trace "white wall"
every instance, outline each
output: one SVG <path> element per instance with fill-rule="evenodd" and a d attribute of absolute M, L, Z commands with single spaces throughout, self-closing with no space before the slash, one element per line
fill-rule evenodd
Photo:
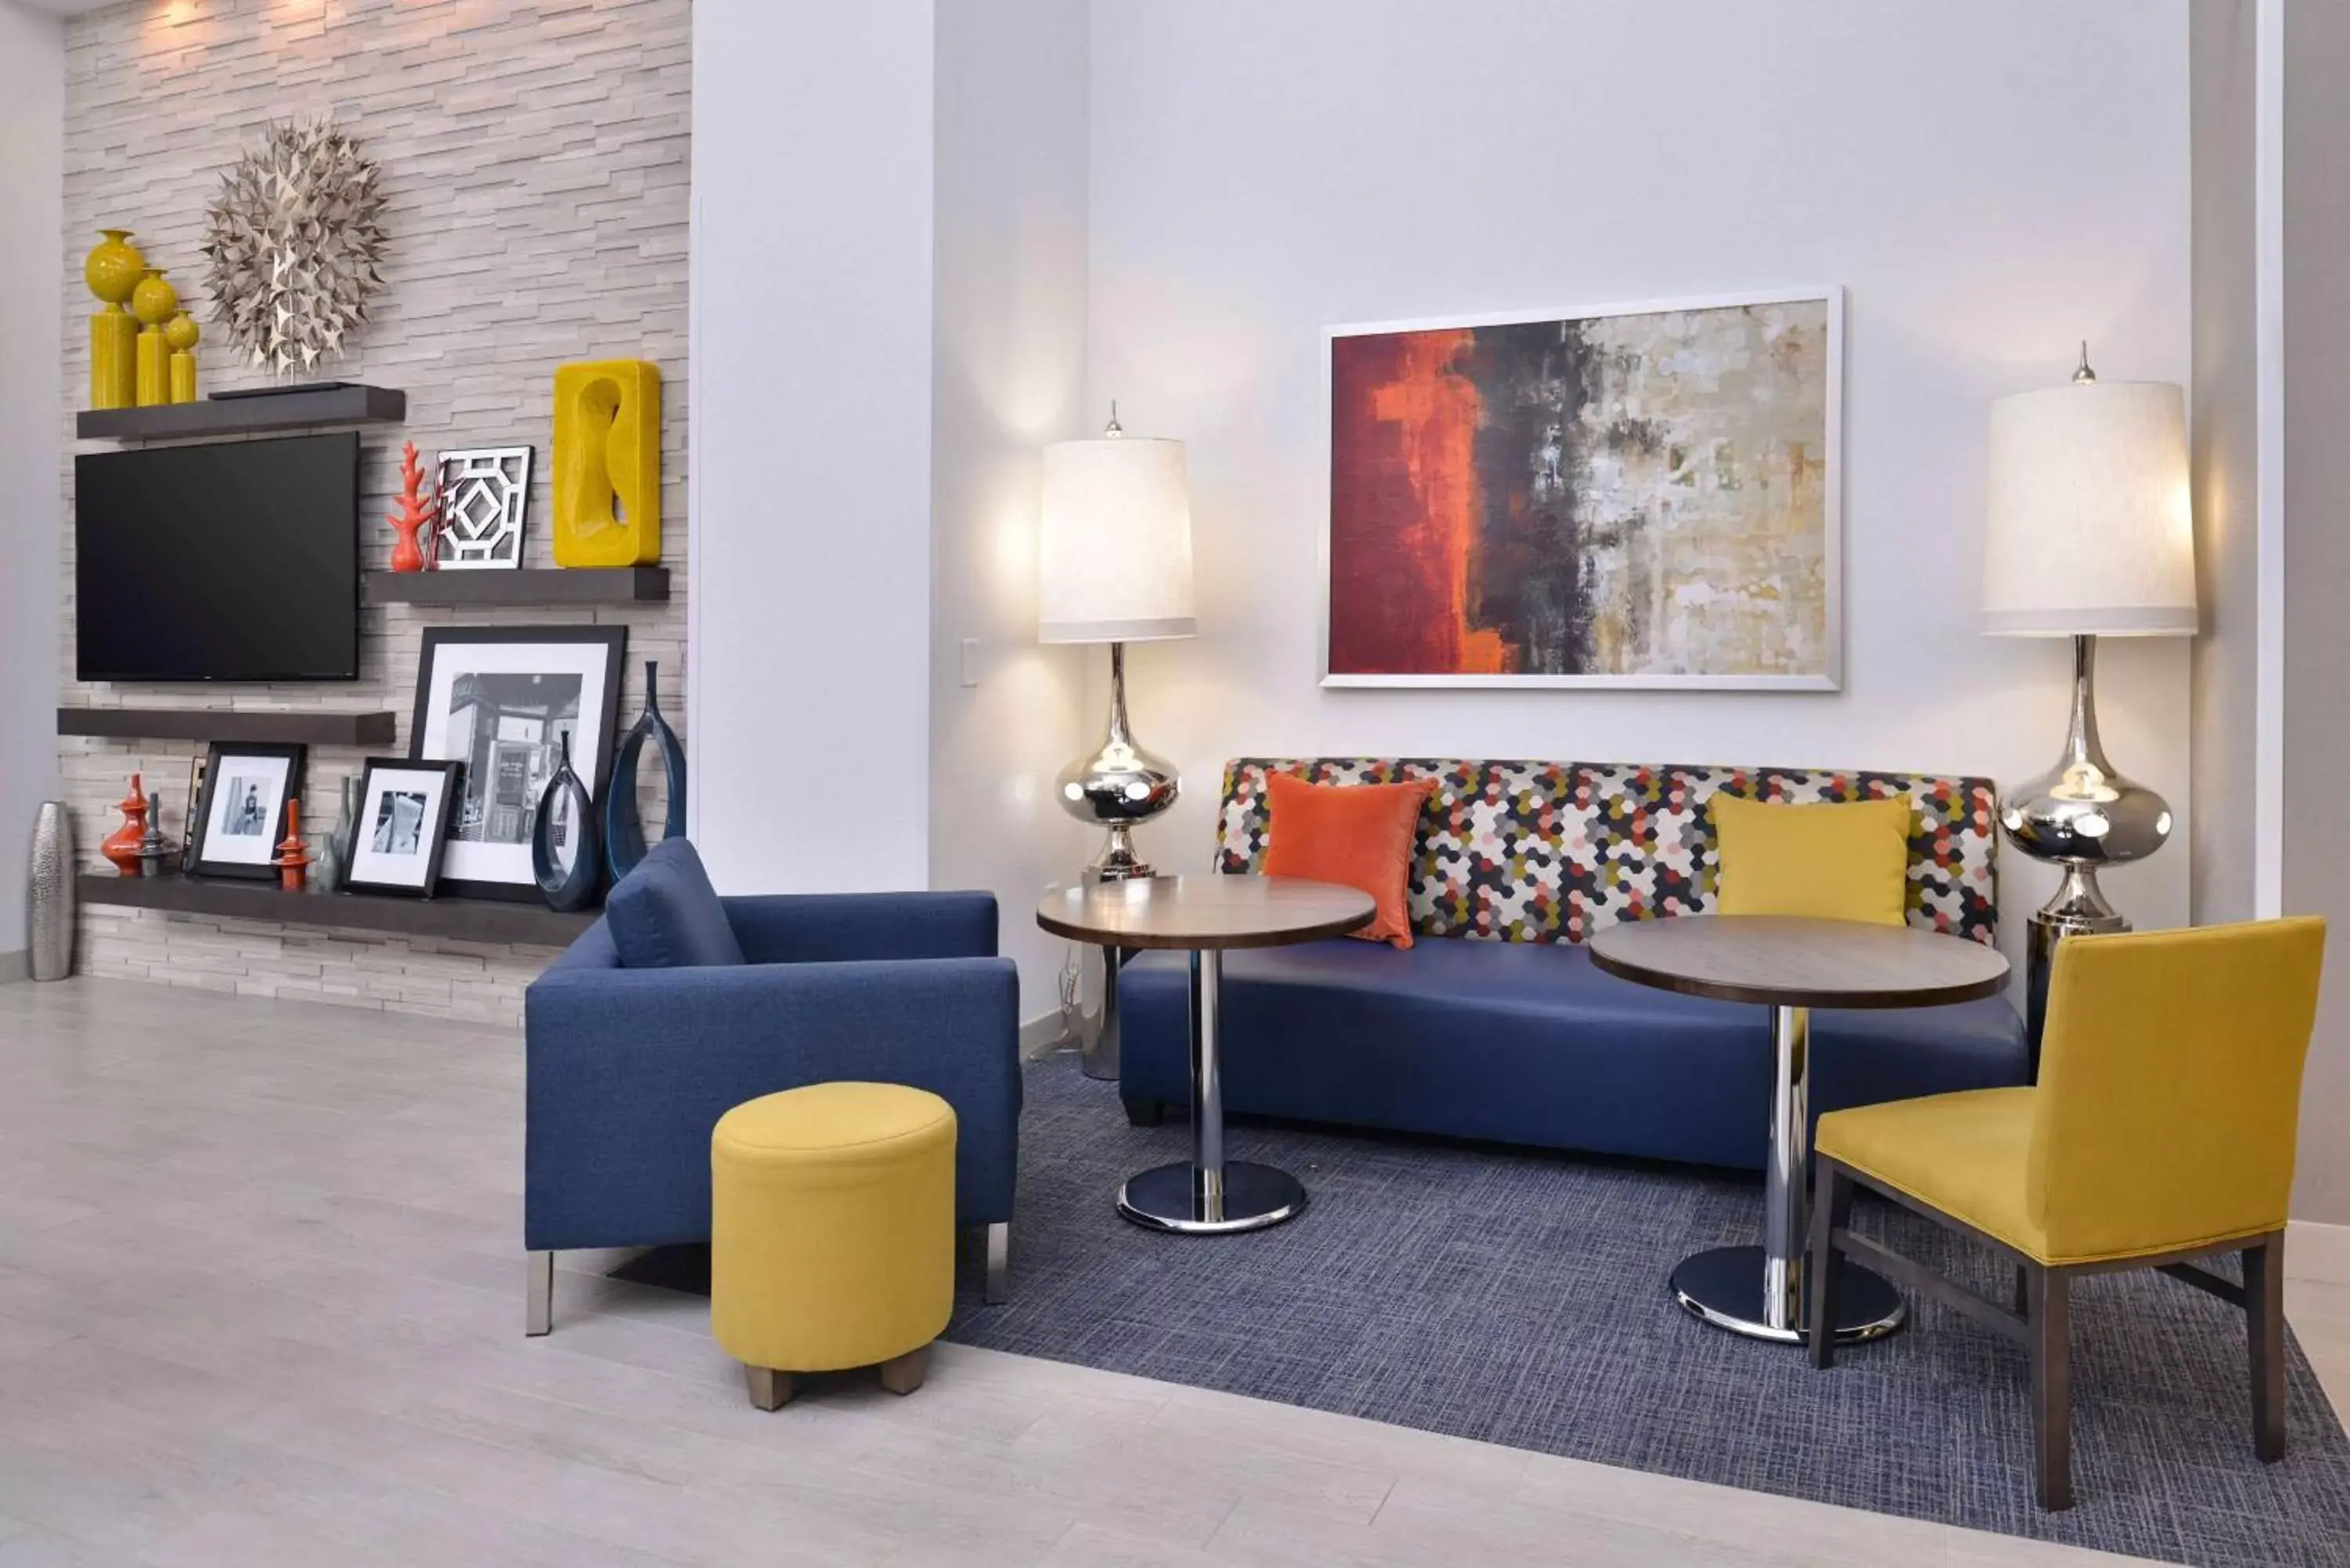
<path fill-rule="evenodd" d="M 2338 803 L 2350 750 L 2342 718 L 2344 670 L 2350 666 L 2350 529 L 2344 525 L 2350 452 L 2341 435 L 2350 413 L 2350 282 L 2340 259 L 2350 245 L 2350 194 L 2339 173 L 2350 154 L 2350 108 L 2341 86 L 2350 76 L 2350 9 L 2292 5 L 2283 18 L 2282 232 L 2283 427 L 2282 438 L 2285 584 L 2282 597 L 2283 913 L 2324 915 L 2333 923 L 2314 1034 L 2303 1082 L 2295 1218 L 2350 1225 L 2350 836 Z"/>
<path fill-rule="evenodd" d="M 1089 384 L 1096 401 L 1116 396 L 1128 429 L 1189 441 L 1200 584 L 1199 639 L 1131 650 L 1137 733 L 1187 769 L 1184 802 L 1144 836 L 1150 858 L 1173 869 L 1204 865 L 1219 764 L 1232 753 L 1315 752 L 1844 765 L 1977 772 L 2012 783 L 2053 763 L 2063 732 L 2069 656 L 2059 642 L 1988 639 L 1976 632 L 1987 405 L 2001 393 L 2061 382 L 2085 335 L 2106 378 L 2189 379 L 2188 58 L 2184 0 L 2108 0 L 2052 7 L 2034 0 L 1817 0 L 1797 8 L 1726 0 L 1500 0 L 1470 7 L 1403 0 L 1192 0 L 1181 5 L 1103 1 L 1093 13 Z M 1326 502 L 1320 329 L 1326 324 L 1587 305 L 1823 282 L 1849 291 L 1846 440 L 1846 690 L 1835 695 L 1322 691 L 1317 685 L 1317 543 Z M 2105 646 L 2100 710 L 2109 753 L 2189 815 L 2186 645 L 2112 640 Z M 2189 857 L 2184 836 L 2160 856 L 2108 877 L 2114 900 L 2143 926 L 2184 921 Z M 2004 856 L 2010 937 L 2054 884 L 2043 868 Z"/>
<path fill-rule="evenodd" d="M 53 720 L 59 675 L 55 562 L 61 524 L 62 428 L 58 417 L 64 357 L 58 303 L 70 261 L 63 244 L 64 34 L 59 19 L 0 0 L 0 208 L 8 217 L 0 227 L 0 980 L 18 971 L 27 942 L 25 889 L 29 834 L 37 803 L 59 794 Z"/>
<path fill-rule="evenodd" d="M 2256 709 L 2258 618 L 2259 443 L 2255 142 L 2255 0 L 2206 0 L 2191 10 L 2193 440 L 2198 579 L 2203 628 L 2192 649 L 2193 773 L 2197 806 L 2192 836 L 2193 914 L 2198 924 L 2249 919 L 2255 913 Z"/>
<path fill-rule="evenodd" d="M 1003 946 L 1020 964 L 1024 1020 L 1054 1012 L 1065 944 L 1044 934 L 1030 917 L 1035 893 L 1050 881 L 1070 879 L 1094 851 L 1090 835 L 1058 807 L 1051 786 L 1056 767 L 1083 750 L 1081 650 L 1035 642 L 1035 542 L 1041 446 L 1087 431 L 1085 406 L 1087 4 L 1085 0 L 1005 0 L 986 5 L 943 5 L 937 15 L 931 627 L 931 885 L 995 888 L 1003 901 Z M 975 643 L 966 673 L 962 642 Z"/>
<path fill-rule="evenodd" d="M 933 44 L 931 0 L 698 0 L 693 8 L 691 509 L 692 515 L 691 635 L 701 678 L 691 687 L 691 828 L 723 891 L 920 888 L 928 877 Z"/>

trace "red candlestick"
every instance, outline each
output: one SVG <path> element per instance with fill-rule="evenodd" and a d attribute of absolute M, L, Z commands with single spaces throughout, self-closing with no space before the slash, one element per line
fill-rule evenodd
<path fill-rule="evenodd" d="M 135 877 L 141 874 L 140 849 L 146 830 L 147 808 L 140 774 L 130 775 L 130 794 L 117 806 L 126 817 L 123 825 L 101 842 L 99 847 L 101 855 L 115 866 L 120 875 Z"/>
<path fill-rule="evenodd" d="M 307 881 L 307 867 L 311 857 L 303 845 L 299 828 L 299 800 L 289 800 L 286 805 L 288 831 L 286 838 L 276 846 L 277 854 L 274 864 L 280 868 L 282 889 L 291 892 L 302 891 Z"/>

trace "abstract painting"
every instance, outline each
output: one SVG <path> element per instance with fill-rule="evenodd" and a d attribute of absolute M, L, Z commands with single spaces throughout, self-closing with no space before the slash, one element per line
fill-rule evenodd
<path fill-rule="evenodd" d="M 1330 464 L 1326 685 L 1489 685 L 1835 689 L 1840 681 L 1839 516 L 1840 292 L 1823 290 L 1552 314 L 1337 328 L 1329 333 Z"/>

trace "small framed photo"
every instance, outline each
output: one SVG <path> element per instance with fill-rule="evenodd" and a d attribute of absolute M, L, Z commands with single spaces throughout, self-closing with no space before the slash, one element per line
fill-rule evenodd
<path fill-rule="evenodd" d="M 195 815 L 196 834 L 189 870 L 196 876 L 274 880 L 280 875 L 273 860 L 286 832 L 288 803 L 300 797 L 307 751 L 303 743 L 213 743 L 208 748 L 202 795 Z"/>
<path fill-rule="evenodd" d="M 440 877 L 452 809 L 461 794 L 462 763 L 371 758 L 364 763 L 349 867 L 343 885 L 348 891 L 431 898 Z"/>

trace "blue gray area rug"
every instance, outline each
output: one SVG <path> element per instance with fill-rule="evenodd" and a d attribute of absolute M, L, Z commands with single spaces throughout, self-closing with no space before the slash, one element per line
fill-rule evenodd
<path fill-rule="evenodd" d="M 1228 1152 L 1299 1174 L 1313 1198 L 1299 1220 L 1254 1235 L 1201 1240 L 1147 1232 L 1115 1216 L 1114 1193 L 1127 1173 L 1188 1155 L 1189 1127 L 1129 1128 L 1112 1085 L 1084 1079 L 1073 1056 L 1055 1055 L 1030 1068 L 1011 1302 L 985 1309 L 968 1281 L 948 1335 L 958 1342 L 1247 1395 L 1584 1459 L 2211 1568 L 2350 1563 L 2350 1446 L 2297 1345 L 2288 1348 L 2289 1456 L 2272 1468 L 2252 1457 L 2241 1314 L 2198 1291 L 2149 1273 L 2097 1277 L 2075 1284 L 2074 1510 L 2044 1515 L 2031 1501 L 2026 1368 L 2020 1350 L 1949 1310 L 1913 1300 L 1911 1325 L 1887 1340 L 1844 1351 L 1835 1370 L 1815 1374 L 1799 1350 L 1749 1342 L 1690 1320 L 1665 1295 L 1667 1269 L 1690 1251 L 1757 1239 L 1760 1180 L 1675 1168 L 1233 1122 Z M 2006 1271 L 1971 1245 L 1885 1205 L 1863 1203 L 1856 1223 L 2003 1300 Z M 1756 1441 L 1757 1412 L 1768 1413 L 1771 1440 Z"/>

